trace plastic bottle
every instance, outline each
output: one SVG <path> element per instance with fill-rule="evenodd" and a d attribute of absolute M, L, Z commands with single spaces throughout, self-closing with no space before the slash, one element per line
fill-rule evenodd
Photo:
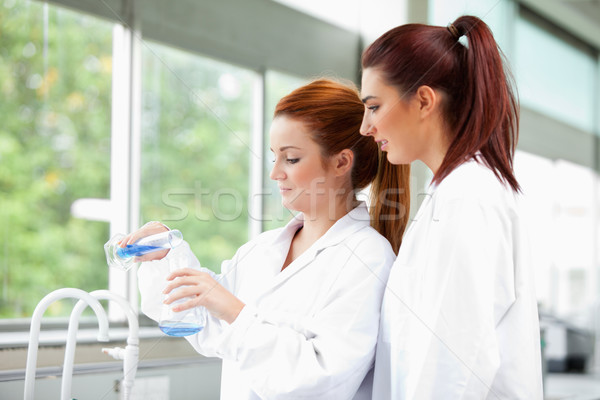
<path fill-rule="evenodd" d="M 106 243 L 104 247 L 108 265 L 125 271 L 129 270 L 134 263 L 134 257 L 139 256 L 156 251 L 175 248 L 183 242 L 183 236 L 179 230 L 170 230 L 142 238 L 134 243 L 122 248 L 118 243 L 126 236 L 122 234 L 117 234 Z"/>

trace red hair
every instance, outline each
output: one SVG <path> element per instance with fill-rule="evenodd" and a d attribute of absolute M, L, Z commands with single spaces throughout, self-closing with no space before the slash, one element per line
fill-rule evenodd
<path fill-rule="evenodd" d="M 363 69 L 374 68 L 382 73 L 387 83 L 398 88 L 402 95 L 412 96 L 420 86 L 425 85 L 447 94 L 443 108 L 443 115 L 450 134 L 450 144 L 440 167 L 433 178 L 433 182 L 439 183 L 454 169 L 466 160 L 473 158 L 480 152 L 484 163 L 491 169 L 500 181 L 506 183 L 516 192 L 521 191 L 513 172 L 513 158 L 518 136 L 518 102 L 513 92 L 512 78 L 504 62 L 504 58 L 488 26 L 479 18 L 472 16 L 461 16 L 449 28 L 416 24 L 408 24 L 394 28 L 380 37 L 365 50 L 362 59 Z M 465 46 L 457 40 L 464 35 L 468 41 Z"/>
<path fill-rule="evenodd" d="M 319 79 L 297 89 L 281 99 L 275 108 L 274 117 L 285 116 L 302 122 L 310 130 L 313 140 L 320 146 L 323 158 L 330 157 L 345 149 L 349 149 L 355 154 L 351 174 L 351 183 L 354 190 L 361 190 L 373 182 L 371 215 L 371 225 L 389 240 L 397 254 L 408 219 L 409 201 L 409 183 L 410 171 L 409 166 L 392 166 L 379 150 L 377 144 L 370 138 L 359 133 L 364 111 L 364 106 L 355 87 L 325 79 Z M 391 192 L 378 183 L 385 170 L 386 176 L 393 175 L 395 190 Z M 386 196 L 381 202 L 382 194 Z M 377 176 L 378 181 L 374 181 Z"/>

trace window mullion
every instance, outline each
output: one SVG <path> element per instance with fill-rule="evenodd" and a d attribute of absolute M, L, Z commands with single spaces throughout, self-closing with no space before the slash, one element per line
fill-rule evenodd
<path fill-rule="evenodd" d="M 128 233 L 139 226 L 140 143 L 141 89 L 141 57 L 139 33 L 133 22 L 131 26 L 115 25 L 113 32 L 113 63 L 111 149 L 111 223 L 110 231 L 111 237 L 118 233 Z M 135 268 L 127 272 L 109 268 L 109 290 L 128 299 L 133 307 L 137 310 L 137 286 Z M 121 320 L 126 317 L 122 311 L 111 304 L 109 311 L 109 317 L 114 320 Z M 133 10 L 133 2 L 130 2 L 130 21 L 136 20 Z"/>
<path fill-rule="evenodd" d="M 129 102 L 130 95 L 129 74 L 130 50 L 129 29 L 117 23 L 113 30 L 112 88 L 111 133 L 111 206 L 110 233 L 111 237 L 118 233 L 126 233 L 129 229 L 129 217 L 130 157 L 130 136 L 129 131 L 130 123 Z M 127 296 L 126 278 L 128 273 L 109 267 L 109 290 L 122 296 Z M 111 306 L 109 310 L 109 318 L 114 319 L 124 319 L 125 315 L 119 310 Z"/>
<path fill-rule="evenodd" d="M 249 239 L 253 239 L 262 232 L 263 224 L 263 188 L 264 148 L 265 90 L 265 72 L 261 71 L 260 73 L 255 75 L 253 88 L 252 133 L 250 163 L 250 197 L 248 205 L 249 209 Z"/>
<path fill-rule="evenodd" d="M 131 146 L 130 151 L 130 184 L 129 189 L 130 193 L 129 212 L 129 220 L 128 233 L 140 227 L 140 193 L 141 171 L 141 126 L 142 104 L 142 56 L 141 48 L 142 42 L 140 25 L 136 5 L 139 3 L 135 0 L 130 0 L 131 8 L 130 16 L 131 26 L 129 39 L 130 41 L 130 101 L 129 105 Z M 138 266 L 134 266 L 129 272 L 127 281 L 128 287 L 127 298 L 135 311 L 138 311 L 137 267 Z"/>

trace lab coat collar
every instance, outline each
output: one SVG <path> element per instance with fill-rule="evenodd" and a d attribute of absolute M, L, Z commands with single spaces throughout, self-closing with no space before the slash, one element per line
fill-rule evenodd
<path fill-rule="evenodd" d="M 334 224 L 325 234 L 314 243 L 309 250 L 315 247 L 320 250 L 339 243 L 347 237 L 358 230 L 370 225 L 370 216 L 365 202 L 360 202 L 358 206 L 353 209 L 337 221 Z M 299 228 L 304 225 L 304 214 L 300 213 L 295 216 L 292 219 L 274 239 L 272 244 L 277 244 L 282 242 L 289 243 Z"/>
<path fill-rule="evenodd" d="M 477 151 L 473 156 L 469 157 L 462 163 L 457 166 L 450 172 L 446 178 L 454 173 L 458 170 L 465 167 L 467 165 L 474 162 L 480 163 L 484 163 L 483 157 L 480 151 Z M 423 194 L 427 196 L 432 196 L 438 188 L 441 183 L 437 182 L 431 182 L 426 193 Z"/>
<path fill-rule="evenodd" d="M 481 163 L 481 152 L 477 151 L 475 155 L 469 158 L 461 164 L 454 168 L 444 179 L 441 183 L 437 182 L 431 182 L 426 192 L 417 193 L 417 197 L 423 196 L 422 197 L 420 206 L 415 215 L 411 220 L 409 225 L 405 231 L 403 237 L 407 237 L 408 234 L 412 229 L 416 222 L 422 218 L 422 215 L 425 209 L 429 207 L 429 204 L 434 196 L 435 193 L 438 189 L 450 176 L 454 175 L 457 171 L 474 162 Z M 435 215 L 433 220 L 437 220 L 437 215 Z"/>
<path fill-rule="evenodd" d="M 281 272 L 281 268 L 289 250 L 290 242 L 297 231 L 304 223 L 304 215 L 301 213 L 295 216 L 281 231 L 270 244 L 270 249 L 275 257 L 271 258 L 278 269 L 275 273 L 274 278 L 270 285 L 272 287 L 279 285 L 301 270 L 307 265 L 311 263 L 320 252 L 326 248 L 338 244 L 357 231 L 370 225 L 370 217 L 367 207 L 363 201 L 358 206 L 341 218 L 320 238 L 308 249 L 292 262 Z"/>

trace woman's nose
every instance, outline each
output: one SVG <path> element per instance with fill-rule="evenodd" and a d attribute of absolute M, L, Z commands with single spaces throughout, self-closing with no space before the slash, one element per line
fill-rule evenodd
<path fill-rule="evenodd" d="M 359 131 L 361 135 L 367 136 L 372 135 L 374 130 L 374 126 L 371 123 L 370 119 L 367 115 L 367 113 L 365 113 Z"/>
<path fill-rule="evenodd" d="M 285 175 L 279 166 L 277 162 L 276 161 L 273 165 L 273 167 L 270 173 L 270 179 L 275 180 L 281 180 L 285 178 Z"/>

